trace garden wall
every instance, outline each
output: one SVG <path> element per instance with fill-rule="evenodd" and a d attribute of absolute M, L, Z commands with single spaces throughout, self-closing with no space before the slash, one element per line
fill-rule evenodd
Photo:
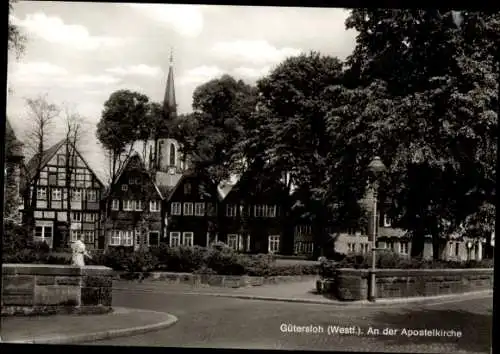
<path fill-rule="evenodd" d="M 257 286 L 309 280 L 313 281 L 317 279 L 317 275 L 276 276 L 269 276 L 265 277 L 261 276 L 250 276 L 244 275 L 240 276 L 230 275 L 198 274 L 188 273 L 162 272 L 151 272 L 147 279 L 151 281 L 160 281 L 172 284 L 182 284 L 194 286 L 203 286 L 226 287 L 235 288 L 253 286 Z M 130 278 L 130 273 L 121 273 L 117 272 L 116 279 L 125 279 Z"/>
<path fill-rule="evenodd" d="M 376 298 L 393 298 L 429 296 L 466 293 L 472 291 L 493 290 L 493 269 L 489 269 L 390 269 L 376 270 Z M 370 270 L 364 269 L 339 269 L 335 278 L 318 281 L 317 286 L 318 292 L 334 295 L 338 299 L 343 301 L 364 300 L 368 299 Z"/>
<path fill-rule="evenodd" d="M 82 268 L 66 265 L 34 264 L 2 264 L 2 315 L 37 315 L 67 313 L 105 313 L 111 311 L 112 289 L 112 281 L 113 273 L 112 269 L 101 266 L 86 266 Z"/>

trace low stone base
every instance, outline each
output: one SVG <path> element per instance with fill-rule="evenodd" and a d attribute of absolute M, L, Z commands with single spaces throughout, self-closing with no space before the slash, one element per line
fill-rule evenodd
<path fill-rule="evenodd" d="M 112 280 L 113 272 L 110 268 L 99 266 L 78 267 L 62 265 L 34 264 L 3 264 L 2 269 L 2 315 L 37 315 L 60 314 L 93 314 L 111 312 L 112 290 Z"/>

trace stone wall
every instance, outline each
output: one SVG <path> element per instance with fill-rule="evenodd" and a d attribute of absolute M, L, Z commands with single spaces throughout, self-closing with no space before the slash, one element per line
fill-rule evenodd
<path fill-rule="evenodd" d="M 82 268 L 65 265 L 33 264 L 2 264 L 2 315 L 34 315 L 68 313 L 105 313 L 111 311 L 112 289 L 112 278 L 113 272 L 110 268 L 99 266 L 87 266 Z"/>
<path fill-rule="evenodd" d="M 394 298 L 428 296 L 466 293 L 472 291 L 493 290 L 493 269 L 413 269 L 409 270 L 403 269 L 376 270 L 376 298 Z M 370 271 L 365 269 L 361 270 L 351 269 L 339 269 L 335 279 L 326 279 L 318 282 L 317 287 L 318 292 L 330 294 L 343 301 L 364 300 L 368 299 Z"/>

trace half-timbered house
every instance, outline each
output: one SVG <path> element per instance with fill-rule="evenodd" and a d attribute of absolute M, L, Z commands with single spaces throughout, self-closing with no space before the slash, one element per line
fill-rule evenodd
<path fill-rule="evenodd" d="M 159 246 L 163 232 L 163 212 L 162 208 L 163 196 L 138 154 L 133 154 L 125 163 L 111 187 L 106 199 L 109 203 L 102 203 L 106 209 L 107 207 L 103 230 L 106 242 L 106 247 L 128 247 L 135 250 Z"/>
<path fill-rule="evenodd" d="M 289 192 L 287 186 L 279 180 L 265 177 L 256 166 L 252 166 L 239 180 L 227 194 L 221 206 L 223 215 L 221 224 L 224 231 L 224 242 L 233 249 L 250 253 L 262 253 L 293 254 L 293 236 L 288 227 L 287 217 L 289 198 Z"/>
<path fill-rule="evenodd" d="M 191 169 L 185 171 L 180 179 L 173 189 L 170 190 L 169 195 L 165 202 L 167 214 L 167 232 L 168 244 L 172 247 L 181 245 L 186 246 L 208 246 L 219 239 L 218 218 L 219 204 L 221 199 L 216 185 L 207 177 Z"/>
<path fill-rule="evenodd" d="M 102 247 L 102 240 L 99 240 L 100 218 L 100 201 L 103 185 L 75 146 L 64 139 L 39 155 L 35 155 L 28 163 L 26 167 L 26 180 L 24 186 L 24 212 L 33 212 L 35 221 L 34 240 L 46 242 L 50 248 L 67 248 L 70 242 L 80 237 L 89 249 Z M 69 161 L 65 160 L 69 157 Z"/>

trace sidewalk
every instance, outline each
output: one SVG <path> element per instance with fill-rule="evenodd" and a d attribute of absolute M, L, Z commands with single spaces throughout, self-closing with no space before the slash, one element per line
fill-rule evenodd
<path fill-rule="evenodd" d="M 72 344 L 138 334 L 161 329 L 169 327 L 177 322 L 177 317 L 166 313 L 134 309 L 120 308 L 115 308 L 112 313 L 101 315 L 61 315 L 30 317 L 2 317 L 1 336 L 2 342 L 28 343 L 39 344 Z"/>
<path fill-rule="evenodd" d="M 212 287 L 206 286 L 195 286 L 176 284 L 170 284 L 159 281 L 151 281 L 147 280 L 140 283 L 134 283 L 132 287 L 129 282 L 123 281 L 116 282 L 114 285 L 114 290 L 127 289 L 125 290 L 170 293 L 168 292 L 181 293 L 188 295 L 201 295 L 247 299 L 304 303 L 325 304 L 340 306 L 356 307 L 367 306 L 373 307 L 403 305 L 414 303 L 428 304 L 468 300 L 472 298 L 492 296 L 493 290 L 472 292 L 464 294 L 456 294 L 422 297 L 377 299 L 374 303 L 366 300 L 356 301 L 340 301 L 332 298 L 328 298 L 315 292 L 315 281 L 306 281 L 239 288 Z"/>

